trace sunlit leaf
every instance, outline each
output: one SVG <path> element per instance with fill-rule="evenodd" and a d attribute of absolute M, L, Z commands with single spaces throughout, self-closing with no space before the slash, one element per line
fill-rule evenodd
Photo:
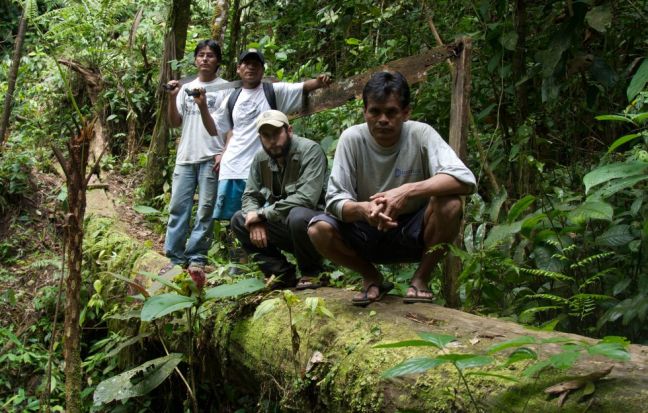
<path fill-rule="evenodd" d="M 168 293 L 151 297 L 144 302 L 140 317 L 144 321 L 151 321 L 176 311 L 188 308 L 192 306 L 196 303 L 196 299 L 193 297 L 189 297 L 173 293 Z"/>
<path fill-rule="evenodd" d="M 226 284 L 208 289 L 205 293 L 205 299 L 209 300 L 210 299 L 232 297 L 247 294 L 258 291 L 264 288 L 265 284 L 261 279 L 253 278 L 249 278 L 237 282 L 233 284 Z"/>
<path fill-rule="evenodd" d="M 490 346 L 487 350 L 488 353 L 491 354 L 507 349 L 515 347 L 518 347 L 530 344 L 535 344 L 537 340 L 533 337 L 529 336 L 520 336 L 500 343 L 496 343 Z"/>
<path fill-rule="evenodd" d="M 98 385 L 94 392 L 93 401 L 96 406 L 108 403 L 114 400 L 124 400 L 133 397 L 144 395 L 154 389 L 166 379 L 173 371 L 176 366 L 182 361 L 183 355 L 180 353 L 172 353 L 167 356 L 148 361 L 133 369 L 103 381 Z"/>
<path fill-rule="evenodd" d="M 279 303 L 281 298 L 273 298 L 264 301 L 259 304 L 256 309 L 253 317 L 253 321 L 255 321 L 274 310 Z"/>
<path fill-rule="evenodd" d="M 639 137 L 643 136 L 644 135 L 638 133 L 634 133 L 632 134 L 626 135 L 619 138 L 612 143 L 609 147 L 607 152 L 610 153 L 614 152 L 618 147 Z"/>
<path fill-rule="evenodd" d="M 646 174 L 648 167 L 648 162 L 634 161 L 635 162 L 612 163 L 594 169 L 584 176 L 583 181 L 586 193 L 588 193 L 592 187 L 611 180 L 621 178 L 626 178 Z"/>
<path fill-rule="evenodd" d="M 456 338 L 450 335 L 438 334 L 426 332 L 419 332 L 418 334 L 422 339 L 431 343 L 438 348 L 442 349 L 447 346 L 450 342 L 456 341 Z"/>
<path fill-rule="evenodd" d="M 601 355 L 615 360 L 626 361 L 630 360 L 630 354 L 627 350 L 623 344 L 614 342 L 604 342 L 592 346 L 587 349 L 590 355 Z"/>
<path fill-rule="evenodd" d="M 162 213 L 158 210 L 154 208 L 144 205 L 136 205 L 132 208 L 137 212 L 144 215 L 154 215 Z"/>
<path fill-rule="evenodd" d="M 627 89 L 627 93 L 628 101 L 630 102 L 634 99 L 637 94 L 643 90 L 645 86 L 648 81 L 648 59 L 644 59 L 641 65 L 638 69 L 633 76 Z"/>
<path fill-rule="evenodd" d="M 532 195 L 527 195 L 516 202 L 511 207 L 508 214 L 507 219 L 507 223 L 511 223 L 517 219 L 520 215 L 522 213 L 534 202 L 536 198 Z"/>
<path fill-rule="evenodd" d="M 413 358 L 405 361 L 383 372 L 381 376 L 384 378 L 389 378 L 412 374 L 421 373 L 438 366 L 447 362 L 446 360 L 426 357 L 420 357 L 418 358 Z"/>
<path fill-rule="evenodd" d="M 506 361 L 506 366 L 520 361 L 527 360 L 537 360 L 538 356 L 536 352 L 529 348 L 525 347 L 520 347 L 513 351 L 509 356 Z"/>

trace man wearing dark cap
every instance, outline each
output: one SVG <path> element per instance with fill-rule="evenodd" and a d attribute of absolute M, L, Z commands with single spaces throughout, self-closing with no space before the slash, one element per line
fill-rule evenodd
<path fill-rule="evenodd" d="M 223 102 L 218 114 L 215 118 L 218 132 L 227 132 L 224 152 L 220 164 L 218 194 L 213 218 L 229 220 L 235 212 L 241 208 L 241 198 L 254 156 L 261 148 L 255 123 L 259 114 L 270 109 L 276 109 L 286 113 L 296 112 L 301 106 L 302 94 L 330 85 L 330 78 L 323 74 L 301 83 L 288 83 L 282 82 L 264 85 L 262 81 L 265 61 L 262 53 L 255 49 L 249 49 L 240 54 L 237 68 L 237 72 L 242 81 L 242 88 L 234 90 L 228 99 Z"/>
<path fill-rule="evenodd" d="M 279 286 L 293 286 L 296 280 L 295 267 L 286 260 L 280 250 L 288 251 L 294 254 L 302 278 L 297 289 L 316 288 L 321 284 L 314 278 L 320 273 L 322 259 L 313 246 L 307 234 L 307 226 L 311 218 L 323 212 L 327 163 L 327 159 L 320 145 L 310 140 L 294 135 L 286 114 L 276 110 L 262 112 L 255 123 L 263 150 L 257 152 L 252 162 L 242 199 L 242 210 L 235 213 L 231 221 L 233 231 L 247 252 L 255 255 L 265 276 L 276 275 L 279 279 Z"/>

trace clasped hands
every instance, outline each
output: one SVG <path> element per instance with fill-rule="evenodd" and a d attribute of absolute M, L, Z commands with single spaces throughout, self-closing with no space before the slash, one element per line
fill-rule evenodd
<path fill-rule="evenodd" d="M 397 218 L 400 212 L 406 205 L 408 196 L 406 188 L 403 186 L 372 195 L 368 204 L 368 209 L 367 220 L 369 224 L 376 227 L 381 231 L 387 231 L 398 226 Z"/>
<path fill-rule="evenodd" d="M 245 219 L 245 224 L 244 224 L 250 235 L 250 240 L 255 247 L 259 248 L 267 248 L 267 237 L 266 224 L 259 216 L 255 211 L 251 211 L 246 214 Z"/>

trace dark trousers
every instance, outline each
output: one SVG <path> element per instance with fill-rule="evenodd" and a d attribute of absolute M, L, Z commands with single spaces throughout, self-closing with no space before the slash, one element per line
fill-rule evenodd
<path fill-rule="evenodd" d="M 307 233 L 308 224 L 311 218 L 323 212 L 301 207 L 295 207 L 290 212 L 285 222 L 265 222 L 267 234 L 267 248 L 258 248 L 251 243 L 249 232 L 245 227 L 245 220 L 241 211 L 236 212 L 231 219 L 231 227 L 233 232 L 248 253 L 256 254 L 256 258 L 263 273 L 267 276 L 274 274 L 278 276 L 296 271 L 294 266 L 288 262 L 280 250 L 291 252 L 295 257 L 302 276 L 316 276 L 321 270 L 322 258 L 313 246 Z"/>

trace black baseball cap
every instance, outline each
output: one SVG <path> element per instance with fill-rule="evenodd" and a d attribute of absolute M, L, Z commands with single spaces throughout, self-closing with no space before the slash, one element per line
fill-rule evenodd
<path fill-rule="evenodd" d="M 265 64 L 264 56 L 263 55 L 259 50 L 252 48 L 244 51 L 240 54 L 238 62 L 239 64 L 245 59 L 250 57 L 254 57 L 258 59 L 262 64 Z"/>

